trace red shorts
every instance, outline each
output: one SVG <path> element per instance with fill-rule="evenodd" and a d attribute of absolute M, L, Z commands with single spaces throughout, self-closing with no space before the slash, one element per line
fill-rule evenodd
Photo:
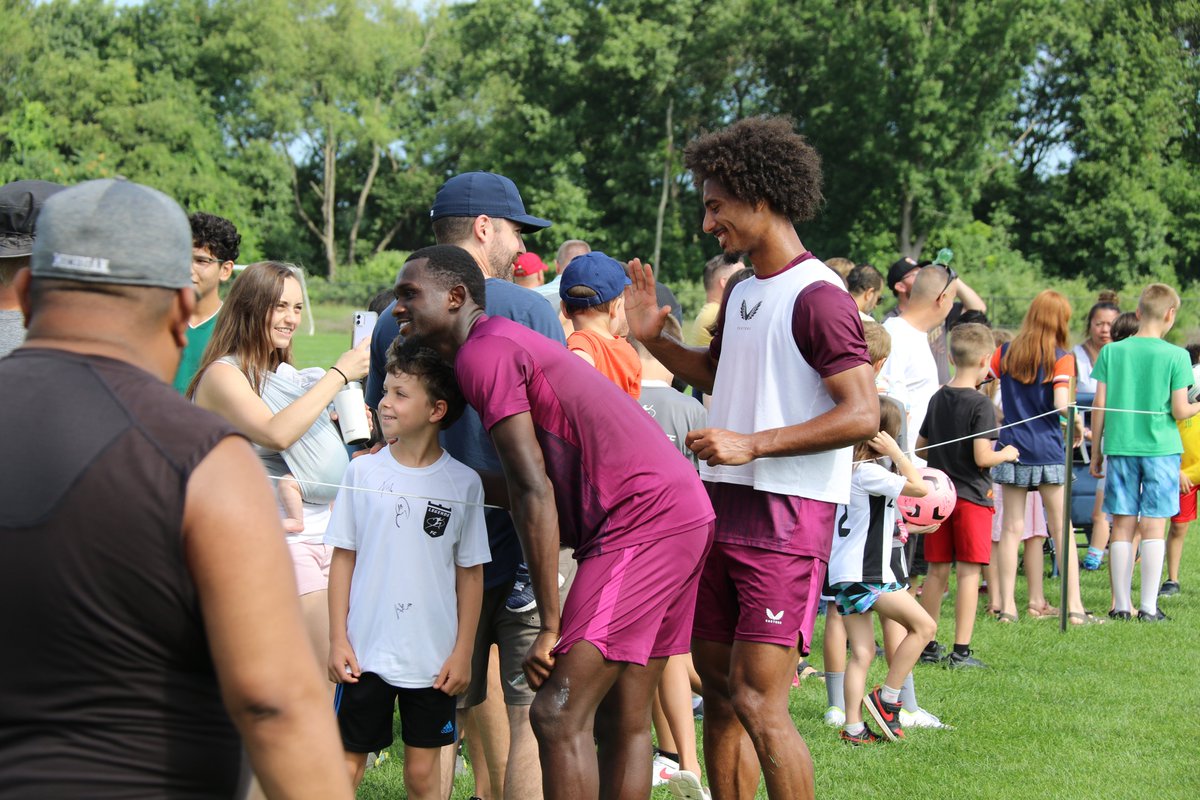
<path fill-rule="evenodd" d="M 1171 518 L 1171 522 L 1176 523 L 1192 522 L 1197 519 L 1197 487 L 1193 487 L 1191 491 L 1186 494 L 1180 494 L 1180 509 L 1179 513 Z"/>
<path fill-rule="evenodd" d="M 810 646 L 827 566 L 821 559 L 725 542 L 714 542 L 702 574 L 697 598 L 694 637 L 701 640 L 730 643 L 736 640 L 774 644 L 806 650 Z"/>
<path fill-rule="evenodd" d="M 689 652 L 698 580 L 713 536 L 713 525 L 709 523 L 700 528 L 642 544 L 614 550 L 580 560 L 563 610 L 561 636 L 553 650 L 555 654 L 568 652 L 574 644 L 584 640 L 595 646 L 607 661 L 631 662 L 644 666 L 650 658 L 660 658 Z"/>
<path fill-rule="evenodd" d="M 931 563 L 961 562 L 987 565 L 990 561 L 992 523 L 995 511 L 993 507 L 983 506 L 959 498 L 952 512 L 936 531 L 924 536 L 924 552 L 926 560 Z"/>

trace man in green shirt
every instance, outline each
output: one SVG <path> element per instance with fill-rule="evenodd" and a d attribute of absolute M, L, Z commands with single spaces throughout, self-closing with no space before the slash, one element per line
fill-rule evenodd
<path fill-rule="evenodd" d="M 236 228 L 229 220 L 210 214 L 198 212 L 189 216 L 193 239 L 191 276 L 197 295 L 195 310 L 190 318 L 186 344 L 173 384 L 180 393 L 185 393 L 198 367 L 213 330 L 217 314 L 222 305 L 219 290 L 220 285 L 231 277 L 239 251 L 241 237 Z"/>

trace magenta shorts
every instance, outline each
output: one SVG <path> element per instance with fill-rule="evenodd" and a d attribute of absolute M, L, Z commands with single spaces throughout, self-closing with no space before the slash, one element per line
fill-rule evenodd
<path fill-rule="evenodd" d="M 292 559 L 298 590 L 300 596 L 317 591 L 327 590 L 330 564 L 334 548 L 317 542 L 289 542 L 288 547 Z"/>
<path fill-rule="evenodd" d="M 650 658 L 660 658 L 689 652 L 698 580 L 712 537 L 712 523 L 702 527 L 643 544 L 614 550 L 580 560 L 562 615 L 562 631 L 553 653 L 567 653 L 575 643 L 586 641 L 595 646 L 606 660 L 646 665 Z"/>
<path fill-rule="evenodd" d="M 697 600 L 693 636 L 701 640 L 730 643 L 736 640 L 796 647 L 806 652 L 811 642 L 827 567 L 822 559 L 729 543 L 714 542 L 701 577 Z"/>

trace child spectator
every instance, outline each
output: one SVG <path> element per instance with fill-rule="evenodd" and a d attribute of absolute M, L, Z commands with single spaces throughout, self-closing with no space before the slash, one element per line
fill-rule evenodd
<path fill-rule="evenodd" d="M 1086 320 L 1086 338 L 1073 349 L 1076 361 L 1076 390 L 1081 405 L 1089 405 L 1095 392 L 1095 382 L 1091 376 L 1092 368 L 1102 348 L 1112 341 L 1111 331 L 1113 323 L 1120 314 L 1117 295 L 1110 291 L 1103 291 L 1089 311 Z M 1102 480 L 1097 482 L 1092 515 L 1092 530 L 1088 550 L 1082 563 L 1083 568 L 1092 571 L 1098 570 L 1102 565 L 1109 538 L 1108 519 L 1102 508 L 1104 485 Z M 1085 415 L 1085 434 L 1090 438 L 1090 413 Z"/>
<path fill-rule="evenodd" d="M 872 439 L 855 446 L 850 504 L 839 507 L 829 566 L 829 580 L 848 635 L 852 654 L 847 668 L 844 685 L 846 723 L 840 739 L 855 746 L 880 739 L 864 722 L 861 709 L 865 706 L 888 740 L 902 738 L 900 687 L 926 645 L 936 635 L 936 623 L 905 589 L 907 585 L 891 569 L 892 535 L 895 525 L 895 500 L 899 495 L 922 497 L 928 492 L 920 473 L 901 451 L 892 434 L 899 434 L 903 413 L 894 403 L 880 403 L 880 432 Z M 871 609 L 902 624 L 908 632 L 891 657 L 885 682 L 864 697 L 867 673 L 876 649 Z M 899 475 L 876 461 L 885 456 Z"/>
<path fill-rule="evenodd" d="M 1184 541 L 1190 523 L 1197 518 L 1197 490 L 1200 485 L 1200 420 L 1190 418 L 1176 423 L 1179 430 L 1183 448 L 1180 476 L 1180 512 L 1172 518 L 1167 541 L 1167 564 L 1168 578 L 1159 590 L 1160 597 L 1177 595 L 1180 591 L 1179 569 Z M 1200 344 L 1190 344 L 1186 348 L 1193 366 L 1193 377 L 1200 358 Z"/>
<path fill-rule="evenodd" d="M 1110 329 L 1111 342 L 1116 342 L 1121 341 L 1137 333 L 1139 329 L 1139 319 L 1136 312 L 1122 312 L 1113 322 Z"/>
<path fill-rule="evenodd" d="M 669 657 L 660 680 L 651 715 L 657 739 L 652 765 L 653 771 L 652 786 L 671 784 L 690 787 L 693 794 L 705 794 L 699 777 L 704 774 L 698 759 L 692 703 L 692 676 L 695 672 L 689 653 Z M 640 401 L 644 410 L 652 417 L 675 447 L 698 469 L 698 458 L 685 444 L 688 431 L 706 428 L 707 412 L 700 401 L 671 387 L 673 375 L 635 338 L 631 342 L 641 362 L 642 372 Z M 682 338 L 682 325 L 669 314 L 664 321 L 664 333 L 678 340 Z"/>
<path fill-rule="evenodd" d="M 1097 383 L 1093 417 L 1093 435 L 1102 446 L 1092 448 L 1091 473 L 1098 478 L 1108 471 L 1104 509 L 1113 515 L 1110 567 L 1114 598 L 1113 618 L 1130 619 L 1132 610 L 1133 536 L 1136 528 L 1141 534 L 1141 595 L 1137 620 L 1155 623 L 1165 618 L 1156 605 L 1165 552 L 1164 532 L 1166 520 L 1180 513 L 1178 493 L 1182 446 L 1179 430 L 1170 420 L 1187 420 L 1200 411 L 1200 403 L 1188 403 L 1186 388 L 1194 382 L 1188 352 L 1160 339 L 1173 326 L 1180 300 L 1174 289 L 1163 284 L 1150 284 L 1142 293 L 1137 307 L 1138 332 L 1127 339 L 1110 344 L 1101 351 L 1092 373 Z M 1109 414 L 1109 409 L 1135 412 Z M 1101 457 L 1107 457 L 1107 465 L 1102 467 Z"/>
<path fill-rule="evenodd" d="M 1044 560 L 1044 541 L 1049 535 L 1046 525 L 1044 510 L 1039 492 L 1029 492 L 1026 498 L 1025 523 L 1022 538 L 1024 564 L 1029 597 L 1028 608 L 1031 616 L 1057 617 L 1060 611 L 1045 600 L 1043 582 Z M 998 582 L 995 575 L 1002 530 L 1003 508 L 1003 493 L 1000 485 L 993 480 L 993 497 L 995 512 L 992 519 L 992 537 L 991 562 L 983 567 L 983 577 L 989 598 L 987 613 L 993 618 L 1001 612 L 996 602 Z M 998 381 L 990 380 L 979 388 L 995 405 L 997 426 L 1005 424 Z M 1012 341 L 1013 333 L 1006 329 L 992 329 L 994 348 Z M 1035 538 L 1044 540 L 1030 544 L 1029 540 Z"/>
<path fill-rule="evenodd" d="M 612 380 L 635 400 L 640 396 L 641 364 L 632 346 L 623 337 L 629 332 L 624 313 L 624 287 L 630 284 L 623 266 L 617 261 L 599 250 L 575 257 L 563 272 L 559 289 L 563 312 L 571 322 L 574 332 L 567 337 L 567 347 Z"/>
<path fill-rule="evenodd" d="M 478 474 L 450 457 L 439 445 L 438 432 L 459 418 L 465 405 L 451 368 L 435 352 L 411 342 L 396 342 L 388 353 L 383 397 L 378 406 L 383 436 L 394 442 L 384 450 L 352 460 L 336 500 L 325 541 L 335 547 L 329 578 L 330 639 L 329 678 L 337 684 L 335 707 L 348 767 L 356 787 L 362 779 L 367 753 L 382 751 L 392 743 L 393 707 L 398 702 L 405 750 L 404 781 L 409 798 L 434 798 L 439 794 L 441 748 L 456 741 L 455 698 L 470 682 L 472 650 L 482 602 L 482 564 L 491 559 L 482 510 L 483 490 Z"/>
<path fill-rule="evenodd" d="M 1068 349 L 1068 326 L 1071 310 L 1068 300 L 1058 292 L 1046 289 L 1035 297 L 1014 340 L 996 349 L 991 362 L 991 373 L 999 378 L 1006 425 L 999 437 L 1001 446 L 1014 445 L 1020 453 L 1020 463 L 1001 463 L 993 469 L 993 479 L 1003 487 L 1002 538 L 998 549 L 997 590 L 998 621 L 1010 623 L 1017 621 L 1015 593 L 1017 552 L 1024 530 L 1026 499 L 1031 488 L 1040 492 L 1049 526 L 1058 553 L 1071 553 L 1063 527 L 1064 441 L 1059 419 L 1070 403 L 1070 384 L 1074 371 L 1074 360 Z M 1102 622 L 1084 609 L 1079 590 L 1078 571 L 1073 557 L 1062 559 L 1064 578 L 1067 582 L 1068 619 L 1078 625 Z"/>
<path fill-rule="evenodd" d="M 823 643 L 823 656 L 828 705 L 823 719 L 827 725 L 842 727 L 846 722 L 844 692 L 847 645 L 848 641 L 844 625 L 836 606 L 834 594 L 827 580 L 822 598 L 826 603 L 826 619 Z M 903 681 L 900 693 L 901 707 L 900 720 L 903 727 L 952 729 L 935 715 L 919 706 L 911 670 Z M 864 322 L 864 338 L 872 366 L 878 375 L 891 351 L 891 337 L 883 326 L 875 322 Z M 908 569 L 904 551 L 906 537 L 897 524 L 892 540 L 891 569 L 898 583 L 908 582 Z M 899 622 L 883 618 L 881 622 L 885 654 L 890 665 L 897 646 L 908 633 Z M 902 450 L 908 448 L 908 434 L 904 427 L 904 403 L 885 394 L 880 395 L 880 405 L 891 405 L 901 421 L 899 432 L 895 437 Z M 915 533 L 923 533 L 926 529 L 916 529 Z M 907 533 L 914 533 L 910 527 Z"/>
<path fill-rule="evenodd" d="M 944 471 L 953 481 L 958 494 L 954 510 L 938 529 L 925 537 L 925 557 L 930 566 L 920 602 L 933 619 L 938 619 L 943 593 L 947 589 L 951 562 L 955 562 L 956 578 L 954 646 L 945 663 L 952 668 L 986 666 L 971 655 L 970 645 L 978 600 L 981 568 L 990 561 L 993 496 L 990 468 L 1001 463 L 1017 461 L 1018 449 L 1010 444 L 997 451 L 992 446 L 997 436 L 994 406 L 977 388 L 987 377 L 989 358 L 994 348 L 992 332 L 981 324 L 969 323 L 956 326 L 950 332 L 950 358 L 956 369 L 953 379 L 934 394 L 917 441 L 917 449 L 930 466 Z"/>
<path fill-rule="evenodd" d="M 659 425 L 675 447 L 698 468 L 697 456 L 687 446 L 685 441 L 687 432 L 707 427 L 707 412 L 702 403 L 694 398 L 678 391 L 671 386 L 673 375 L 638 340 L 634 339 L 630 342 L 639 358 L 642 371 L 640 401 L 643 408 Z M 666 334 L 679 339 L 682 334 L 682 327 L 669 315 L 663 324 Z"/>

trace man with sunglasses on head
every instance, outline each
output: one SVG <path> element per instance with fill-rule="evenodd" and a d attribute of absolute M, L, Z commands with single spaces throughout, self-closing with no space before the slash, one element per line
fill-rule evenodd
<path fill-rule="evenodd" d="M 950 378 L 947 334 L 963 312 L 972 310 L 986 313 L 987 306 L 979 294 L 963 281 L 956 272 L 954 281 L 957 297 L 943 325 L 929 332 L 929 344 L 937 367 L 939 385 L 947 383 Z M 907 307 L 918 271 L 935 262 L 927 261 L 917 261 L 910 257 L 903 257 L 892 264 L 888 271 L 887 283 L 897 298 L 897 304 L 884 314 L 884 321 L 901 315 Z"/>
<path fill-rule="evenodd" d="M 941 329 L 955 304 L 956 293 L 960 282 L 950 268 L 937 264 L 929 264 L 916 270 L 904 309 L 899 315 L 885 319 L 883 325 L 892 337 L 892 351 L 880 375 L 887 379 L 892 393 L 902 399 L 908 409 L 908 431 L 920 430 L 929 401 L 942 383 L 930 341 L 930 332 Z"/>

